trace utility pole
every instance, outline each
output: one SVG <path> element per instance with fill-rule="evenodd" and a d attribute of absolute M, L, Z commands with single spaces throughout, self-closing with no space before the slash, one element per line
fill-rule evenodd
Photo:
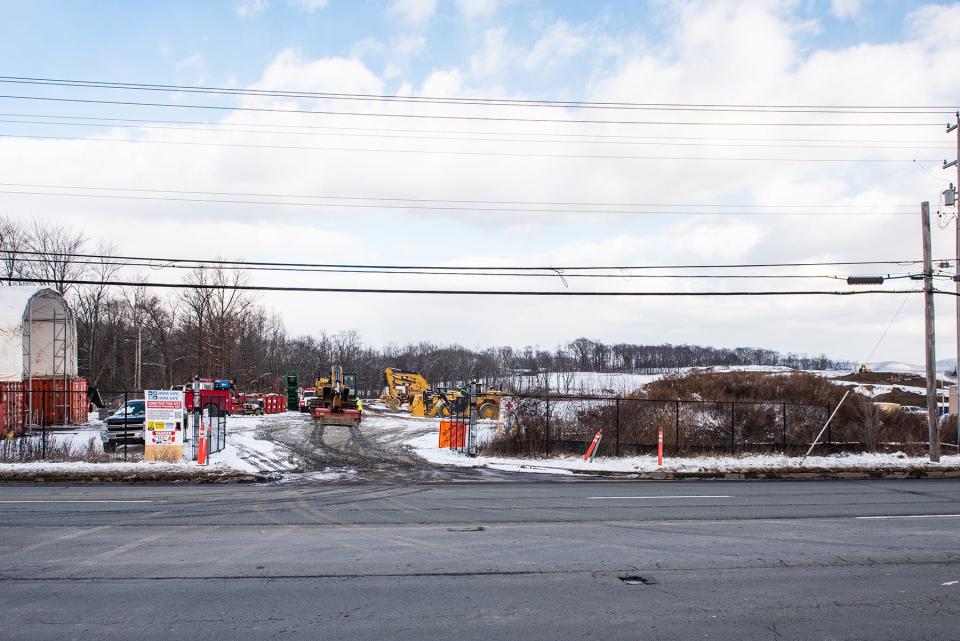
<path fill-rule="evenodd" d="M 955 370 L 956 378 L 954 392 L 956 399 L 956 404 L 954 408 L 956 412 L 954 419 L 956 421 L 958 453 L 960 453 L 960 207 L 957 207 L 955 219 L 956 251 L 955 274 L 954 278 L 956 291 L 956 357 L 957 361 Z M 960 112 L 957 111 L 955 124 L 946 126 L 946 133 L 956 132 L 957 155 L 951 163 L 944 160 L 943 169 L 957 167 L 957 180 L 956 185 L 960 188 Z M 948 206 L 952 205 L 956 206 L 956 189 L 952 183 L 951 189 L 945 192 L 944 204 Z"/>
<path fill-rule="evenodd" d="M 935 350 L 934 308 L 929 203 L 925 201 L 921 203 L 922 238 L 923 252 L 923 272 L 925 315 L 926 373 L 929 448 L 929 458 L 931 462 L 939 462 L 940 456 L 937 403 L 936 355 Z"/>
<path fill-rule="evenodd" d="M 137 391 L 141 390 L 142 380 L 142 327 L 138 322 L 137 333 L 137 340 L 135 352 L 135 381 L 134 386 Z"/>

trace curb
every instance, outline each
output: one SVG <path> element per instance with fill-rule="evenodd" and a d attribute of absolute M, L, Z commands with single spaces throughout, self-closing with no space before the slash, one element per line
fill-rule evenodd
<path fill-rule="evenodd" d="M 0 484 L 11 483 L 91 483 L 170 484 L 196 485 L 207 484 L 244 484 L 269 482 L 277 480 L 275 476 L 229 471 L 224 472 L 202 471 L 114 471 L 0 470 Z"/>
<path fill-rule="evenodd" d="M 634 472 L 592 471 L 575 470 L 574 475 L 609 478 L 647 480 L 827 480 L 907 479 L 960 479 L 960 466 L 940 469 L 908 468 L 837 469 L 811 468 L 802 471 L 792 468 L 761 470 L 747 470 L 735 472 L 713 471 L 682 472 L 676 471 Z"/>

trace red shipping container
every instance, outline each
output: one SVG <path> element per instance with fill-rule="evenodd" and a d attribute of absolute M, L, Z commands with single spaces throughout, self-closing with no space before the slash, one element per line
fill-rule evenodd
<path fill-rule="evenodd" d="M 0 438 L 4 437 L 9 433 L 17 434 L 21 432 L 25 423 L 24 388 L 24 383 L 17 381 L 0 382 Z"/>
<path fill-rule="evenodd" d="M 32 422 L 37 425 L 45 425 L 82 424 L 88 421 L 89 403 L 87 393 L 87 381 L 83 378 L 71 378 L 65 379 L 59 378 L 33 378 L 32 383 L 32 391 L 25 389 L 29 383 L 24 384 L 23 403 L 25 416 L 29 407 L 32 412 Z"/>

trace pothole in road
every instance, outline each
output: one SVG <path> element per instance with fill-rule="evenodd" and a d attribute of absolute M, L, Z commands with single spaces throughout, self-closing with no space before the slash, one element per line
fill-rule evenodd
<path fill-rule="evenodd" d="M 644 577 L 637 575 L 626 575 L 618 577 L 622 582 L 628 585 L 656 585 L 656 580 L 650 577 Z"/>

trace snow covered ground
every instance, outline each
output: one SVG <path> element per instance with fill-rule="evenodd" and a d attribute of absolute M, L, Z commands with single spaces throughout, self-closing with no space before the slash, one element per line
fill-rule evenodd
<path fill-rule="evenodd" d="M 707 472 L 712 473 L 770 470 L 836 470 L 929 468 L 934 469 L 960 465 L 960 455 L 944 456 L 941 464 L 931 464 L 921 457 L 909 457 L 903 454 L 859 454 L 811 457 L 800 467 L 800 458 L 771 455 L 667 458 L 662 466 L 657 466 L 655 457 L 598 458 L 588 463 L 578 456 L 558 456 L 549 458 L 480 456 L 473 458 L 439 446 L 440 419 L 416 418 L 406 414 L 370 414 L 364 417 L 356 450 L 348 451 L 348 460 L 380 470 L 409 466 L 412 460 L 421 469 L 480 468 L 499 471 L 567 475 L 597 473 Z M 308 442 L 315 433 L 309 418 L 296 413 L 256 417 L 237 416 L 228 418 L 227 446 L 223 451 L 212 455 L 207 472 L 269 473 L 286 480 L 334 482 L 356 478 L 358 471 L 347 465 L 326 465 L 310 456 L 311 448 L 320 446 Z M 185 460 L 179 463 L 141 462 L 40 462 L 0 464 L 0 471 L 91 473 L 181 472 L 198 471 L 196 464 Z M 48 435 L 50 442 L 72 443 L 79 450 L 100 448 L 95 425 L 82 429 Z M 321 445 L 333 453 L 343 453 L 347 435 L 329 430 Z M 479 427 L 479 440 L 483 444 L 495 435 L 496 423 L 484 420 Z"/>
<path fill-rule="evenodd" d="M 439 449 L 434 433 L 411 438 L 408 443 L 419 455 L 434 464 L 464 467 L 482 467 L 504 471 L 569 475 L 581 473 L 611 472 L 620 473 L 683 472 L 706 472 L 715 473 L 766 470 L 859 470 L 883 468 L 925 468 L 934 469 L 960 466 L 960 455 L 943 456 L 940 463 L 931 463 L 924 457 L 911 457 L 902 453 L 882 454 L 853 454 L 826 456 L 811 456 L 801 465 L 801 457 L 790 457 L 778 455 L 761 455 L 665 458 L 663 466 L 658 466 L 656 457 L 648 456 L 613 458 L 597 458 L 590 462 L 584 461 L 582 457 L 566 456 L 535 458 L 480 456 L 472 458 L 447 449 Z"/>
<path fill-rule="evenodd" d="M 611 395 L 631 392 L 672 373 L 683 375 L 688 373 L 706 371 L 719 373 L 738 372 L 779 373 L 785 374 L 800 371 L 832 379 L 853 373 L 850 369 L 834 370 L 797 370 L 783 366 L 748 366 L 686 367 L 655 374 L 641 374 L 606 372 L 545 372 L 538 375 L 518 376 L 508 380 L 520 393 L 541 389 L 548 385 L 551 392 L 559 394 Z M 920 389 L 923 394 L 925 390 L 908 386 L 890 385 L 887 390 L 874 391 L 873 395 L 879 394 L 895 387 L 909 391 Z M 839 384 L 859 385 L 853 382 L 835 381 Z M 877 389 L 885 386 L 876 384 Z"/>
<path fill-rule="evenodd" d="M 250 473 L 279 473 L 288 472 L 296 468 L 289 451 L 274 441 L 256 436 L 261 427 L 281 420 L 282 415 L 228 417 L 226 446 L 222 451 L 211 454 L 208 469 L 228 471 L 233 470 Z M 185 460 L 175 463 L 113 460 L 108 462 L 69 461 L 59 462 L 43 461 L 19 463 L 0 463 L 0 471 L 45 471 L 102 472 L 173 471 L 187 471 L 199 469 L 196 463 L 186 459 L 191 455 L 192 449 L 188 443 L 184 449 Z M 93 458 L 105 455 L 99 434 L 102 424 L 97 420 L 70 430 L 49 430 L 46 436 L 50 450 L 68 448 L 70 457 L 82 457 L 87 454 Z M 131 446 L 129 451 L 131 458 L 142 458 L 142 446 Z M 122 458 L 122 454 L 115 454 L 115 458 Z"/>
<path fill-rule="evenodd" d="M 285 473 L 295 471 L 298 466 L 292 451 L 280 443 L 267 437 L 265 433 L 275 426 L 291 419 L 300 417 L 299 413 L 283 413 L 259 416 L 232 416 L 227 418 L 227 432 L 226 447 L 222 451 L 211 455 L 211 464 L 227 466 L 240 471 L 255 473 Z"/>
<path fill-rule="evenodd" d="M 514 377 L 508 382 L 520 393 L 543 388 L 549 386 L 550 391 L 559 394 L 622 394 L 633 391 L 663 376 L 662 374 L 646 374 L 583 372 L 575 371 L 573 372 L 548 372 L 538 375 L 527 375 Z"/>

